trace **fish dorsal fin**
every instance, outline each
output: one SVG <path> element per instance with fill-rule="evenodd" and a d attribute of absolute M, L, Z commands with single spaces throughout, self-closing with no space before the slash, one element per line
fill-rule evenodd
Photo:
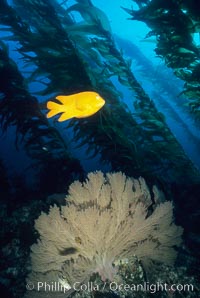
<path fill-rule="evenodd" d="M 61 104 L 62 102 L 62 112 L 63 112 L 59 118 L 58 119 L 59 122 L 61 122 L 69 119 L 75 117 L 75 111 L 76 113 L 75 106 L 75 101 L 76 95 L 74 94 L 72 95 L 60 95 L 55 98 L 58 100 Z"/>
<path fill-rule="evenodd" d="M 65 105 L 69 105 L 72 104 L 73 99 L 74 101 L 74 96 L 72 95 L 60 95 L 55 98 L 60 102 Z"/>

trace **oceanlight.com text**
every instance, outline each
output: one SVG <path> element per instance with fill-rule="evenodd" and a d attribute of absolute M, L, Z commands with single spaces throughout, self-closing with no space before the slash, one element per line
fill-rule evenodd
<path fill-rule="evenodd" d="M 172 284 L 156 282 L 157 283 L 151 283 L 145 282 L 141 284 L 131 284 L 111 282 L 104 282 L 102 286 L 93 282 L 84 283 L 76 282 L 71 286 L 67 283 L 64 285 L 59 282 L 39 282 L 39 280 L 36 284 L 31 282 L 27 283 L 26 288 L 30 291 L 34 290 L 44 292 L 61 292 L 65 293 L 70 290 L 80 292 L 87 292 L 104 291 L 105 289 L 110 290 L 114 292 L 126 291 L 127 292 L 140 292 L 138 291 L 146 292 L 155 293 L 159 291 L 176 292 L 190 292 L 194 291 L 194 286 L 191 284 Z"/>
<path fill-rule="evenodd" d="M 115 282 L 111 282 L 110 285 L 110 290 L 115 291 L 130 291 L 137 292 L 141 291 L 146 292 L 155 293 L 159 291 L 170 291 L 174 292 L 176 291 L 180 292 L 185 291 L 189 292 L 194 290 L 194 286 L 191 284 L 171 284 L 156 282 L 158 283 L 151 283 L 145 282 L 142 284 L 119 284 Z"/>

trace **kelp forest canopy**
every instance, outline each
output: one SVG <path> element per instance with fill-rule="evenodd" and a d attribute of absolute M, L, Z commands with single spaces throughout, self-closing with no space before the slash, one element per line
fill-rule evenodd
<path fill-rule="evenodd" d="M 11 126 L 16 126 L 16 145 L 23 144 L 28 156 L 33 159 L 33 163 L 39 163 L 40 173 L 40 181 L 46 184 L 48 179 L 52 179 L 54 183 L 47 192 L 62 192 L 64 187 L 77 177 L 81 179 L 84 175 L 84 171 L 79 160 L 74 157 L 63 135 L 46 118 L 45 102 L 47 97 L 53 94 L 68 94 L 91 90 L 98 92 L 105 99 L 106 104 L 101 111 L 91 117 L 82 119 L 73 119 L 65 124 L 67 128 L 73 130 L 73 140 L 81 146 L 86 146 L 90 157 L 100 155 L 101 161 L 110 165 L 112 171 L 121 171 L 130 176 L 136 177 L 143 176 L 150 183 L 156 183 L 162 185 L 168 185 L 173 183 L 184 184 L 198 183 L 200 179 L 199 172 L 186 155 L 182 148 L 168 127 L 162 113 L 158 111 L 152 99 L 147 95 L 135 76 L 130 63 L 116 47 L 107 16 L 99 9 L 94 6 L 90 0 L 78 0 L 70 6 L 70 1 L 42 0 L 13 0 L 12 5 L 7 0 L 0 0 L 0 12 L 1 32 L 4 33 L 0 43 L 0 105 L 1 111 L 0 120 L 3 133 Z M 199 27 L 199 17 L 196 13 L 195 6 L 195 1 L 153 1 L 133 1 L 138 4 L 138 10 L 126 8 L 128 18 L 145 22 L 151 29 L 149 36 L 155 35 L 157 40 L 156 53 L 164 59 L 168 67 L 173 68 L 175 74 L 185 81 L 183 93 L 188 97 L 188 108 L 197 122 L 200 120 L 200 89 L 199 85 L 200 69 L 200 57 L 199 49 L 192 42 L 192 35 Z M 21 57 L 25 66 L 33 66 L 27 78 L 18 64 L 9 55 L 8 42 L 15 42 L 17 51 Z M 130 91 L 133 108 L 132 113 L 126 104 L 126 96 L 119 91 L 113 82 L 114 78 Z M 29 82 L 41 82 L 45 87 L 39 94 L 31 92 L 28 87 Z M 78 22 L 72 13 L 79 13 L 82 19 Z"/>
<path fill-rule="evenodd" d="M 199 3 L 195 0 L 187 1 L 189 0 L 179 0 L 177 1 L 173 0 L 167 1 L 157 0 L 147 1 L 149 0 L 133 1 L 138 4 L 139 8 L 138 10 L 124 8 L 130 16 L 130 19 L 145 22 L 151 30 L 147 35 L 146 38 L 153 36 L 155 36 L 157 41 L 156 49 L 155 50 L 156 54 L 164 59 L 167 66 L 173 69 L 175 75 L 185 81 L 183 93 L 187 96 L 188 100 L 187 104 L 191 112 L 198 122 L 200 119 L 200 87 L 199 83 L 200 71 L 200 52 L 199 47 L 193 41 L 195 34 L 200 34 L 200 26 Z"/>

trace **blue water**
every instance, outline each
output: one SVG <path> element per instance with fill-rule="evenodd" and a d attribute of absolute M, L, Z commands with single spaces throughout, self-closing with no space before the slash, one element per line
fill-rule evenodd
<path fill-rule="evenodd" d="M 150 30 L 143 22 L 128 20 L 128 14 L 120 8 L 120 6 L 130 8 L 137 9 L 137 5 L 132 1 L 126 0 L 117 1 L 121 3 L 117 7 L 113 1 L 102 1 L 94 0 L 93 4 L 105 12 L 108 17 L 118 48 L 122 49 L 124 56 L 132 59 L 132 70 L 134 75 L 147 93 L 154 102 L 159 111 L 161 111 L 165 116 L 167 124 L 176 138 L 182 146 L 185 152 L 196 166 L 200 170 L 200 131 L 191 115 L 184 107 L 184 98 L 180 96 L 184 82 L 176 77 L 171 69 L 168 69 L 161 58 L 157 57 L 154 51 L 156 44 L 155 37 L 146 40 L 145 37 Z M 161 89 L 159 82 L 156 82 L 162 80 L 175 81 L 176 90 L 169 90 L 169 88 Z M 146 67 L 146 72 L 140 70 L 143 62 Z M 198 33 L 194 37 L 194 41 L 197 43 L 199 39 Z M 127 95 L 128 91 L 123 86 L 121 89 Z M 134 51 L 135 45 L 141 53 Z M 131 105 L 133 103 L 127 103 Z"/>
<path fill-rule="evenodd" d="M 125 58 L 132 60 L 132 70 L 134 75 L 145 91 L 154 102 L 156 106 L 165 116 L 167 124 L 176 138 L 183 148 L 185 152 L 195 165 L 200 169 L 200 136 L 199 129 L 188 111 L 184 107 L 184 98 L 180 96 L 184 82 L 174 76 L 173 72 L 165 66 L 163 61 L 155 55 L 154 51 L 156 44 L 154 36 L 146 41 L 145 36 L 150 30 L 144 23 L 132 20 L 128 20 L 129 15 L 120 7 L 137 8 L 133 1 L 129 0 L 124 0 L 118 1 L 118 5 L 115 5 L 115 1 L 99 0 L 93 0 L 92 3 L 106 14 L 110 23 L 112 34 L 119 50 L 123 52 Z M 17 52 L 18 42 L 7 42 L 9 47 L 10 55 L 17 63 L 25 78 L 35 69 L 33 65 L 25 65 L 20 54 Z M 75 155 L 81 155 L 81 160 L 86 171 L 90 171 L 101 166 L 98 155 L 93 161 L 89 161 L 84 148 L 76 150 L 72 145 Z M 126 99 L 126 104 L 130 111 L 134 111 L 130 91 L 125 87 L 119 83 L 117 79 L 111 79 L 119 91 L 123 94 Z M 43 101 L 51 96 L 49 95 L 45 97 L 36 94 L 40 91 L 44 89 L 44 85 L 38 82 L 31 82 L 29 86 L 30 93 L 34 93 L 37 97 L 39 101 Z M 1 139 L 5 146 L 1 146 L 1 150 L 4 158 L 10 160 L 7 148 L 7 139 Z M 169 85 L 162 84 L 166 80 L 173 81 L 176 88 L 171 91 Z M 71 15 L 75 17 L 77 21 L 84 21 L 78 12 L 72 12 Z M 68 1 L 63 5 L 67 8 L 76 3 L 76 1 Z M 12 155 L 15 156 L 22 153 L 15 152 L 14 146 L 10 146 L 10 151 L 12 147 Z M 13 162 L 13 168 L 19 169 L 18 163 Z M 26 164 L 27 157 L 26 156 L 21 164 Z M 44 76 L 36 80 L 47 80 Z M 1 36 L 8 35 L 7 31 L 6 33 L 1 32 Z M 194 35 L 195 41 L 198 42 L 198 37 Z M 61 124 L 60 129 L 62 135 L 63 133 Z M 64 1 L 57 1 L 61 3 Z M 9 143 L 11 138 L 9 136 Z M 10 0 L 9 3 L 13 2 Z"/>

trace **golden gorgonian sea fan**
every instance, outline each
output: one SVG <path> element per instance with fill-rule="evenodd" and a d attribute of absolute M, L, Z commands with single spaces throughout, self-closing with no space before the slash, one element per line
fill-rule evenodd
<path fill-rule="evenodd" d="M 102 280 L 108 280 L 112 281 L 118 270 L 117 264 L 122 260 L 137 256 L 145 270 L 162 263 L 172 265 L 176 257 L 174 246 L 180 245 L 181 240 L 182 228 L 176 226 L 173 222 L 173 207 L 171 202 L 167 201 L 161 203 L 152 203 L 150 192 L 143 178 L 137 180 L 129 178 L 120 172 L 108 174 L 104 176 L 102 172 L 89 173 L 86 183 L 76 181 L 69 187 L 69 193 L 66 197 L 66 205 L 61 207 L 54 206 L 50 208 L 49 214 L 42 213 L 35 223 L 35 227 L 41 236 L 38 242 L 31 247 L 32 272 L 27 279 L 34 283 L 36 288 L 36 282 L 57 282 L 63 284 L 63 277 L 65 285 L 70 285 L 72 289 L 68 294 L 73 290 L 73 283 L 78 282 L 83 283 L 88 282 L 93 273 L 98 272 Z M 37 292 L 33 290 L 28 292 L 26 297 L 51 297 L 49 292 Z M 158 202 L 162 195 L 157 188 L 153 186 L 154 201 Z M 66 294 L 57 291 L 56 297 L 66 297 Z M 52 295 L 55 297 L 55 291 Z"/>

